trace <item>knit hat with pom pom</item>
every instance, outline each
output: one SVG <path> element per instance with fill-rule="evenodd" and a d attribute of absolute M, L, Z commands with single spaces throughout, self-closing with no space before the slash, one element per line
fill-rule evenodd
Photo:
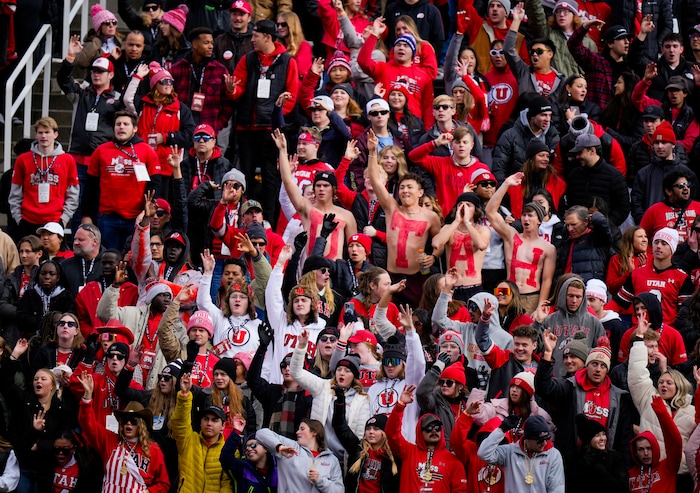
<path fill-rule="evenodd" d="M 160 22 L 165 22 L 170 25 L 181 33 L 183 33 L 185 29 L 186 20 L 189 9 L 186 4 L 179 4 L 178 7 L 169 11 L 165 12 Z"/>
<path fill-rule="evenodd" d="M 99 34 L 101 26 L 104 22 L 111 21 L 117 21 L 116 17 L 111 11 L 102 8 L 100 4 L 96 4 L 91 7 L 91 16 L 94 30 Z"/>
<path fill-rule="evenodd" d="M 149 74 L 150 88 L 152 89 L 156 86 L 158 82 L 164 79 L 174 79 L 171 73 L 162 67 L 159 63 L 154 61 L 149 64 Z"/>

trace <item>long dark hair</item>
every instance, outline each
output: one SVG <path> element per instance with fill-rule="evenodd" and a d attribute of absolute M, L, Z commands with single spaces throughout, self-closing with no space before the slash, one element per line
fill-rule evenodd
<path fill-rule="evenodd" d="M 624 81 L 625 89 L 622 94 L 613 96 L 603 112 L 601 116 L 601 125 L 615 129 L 633 129 L 639 113 L 631 98 L 634 87 L 639 80 L 638 76 L 631 72 L 622 72 L 619 77 Z"/>

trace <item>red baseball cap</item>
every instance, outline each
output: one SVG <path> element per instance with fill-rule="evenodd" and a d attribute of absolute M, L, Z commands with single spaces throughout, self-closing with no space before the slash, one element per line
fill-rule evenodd
<path fill-rule="evenodd" d="M 214 129 L 210 125 L 206 124 L 199 124 L 195 129 L 193 133 L 193 135 L 203 134 L 208 135 L 212 137 L 216 137 L 216 133 Z"/>
<path fill-rule="evenodd" d="M 229 11 L 238 10 L 242 11 L 248 14 L 252 15 L 253 11 L 251 6 L 247 1 L 243 0 L 236 0 L 236 1 L 232 3 L 231 8 L 230 6 Z"/>
<path fill-rule="evenodd" d="M 355 334 L 348 339 L 348 343 L 368 343 L 372 344 L 376 346 L 377 344 L 377 340 L 374 334 L 369 331 L 365 330 L 357 330 Z"/>

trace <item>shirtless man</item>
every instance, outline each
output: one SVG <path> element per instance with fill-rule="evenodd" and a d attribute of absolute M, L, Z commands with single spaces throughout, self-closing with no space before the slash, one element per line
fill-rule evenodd
<path fill-rule="evenodd" d="M 450 224 L 445 225 L 437 236 L 432 241 L 434 252 L 441 252 L 447 246 L 447 259 L 449 268 L 456 268 L 458 278 L 453 295 L 454 300 L 468 301 L 474 294 L 483 291 L 482 285 L 481 272 L 487 248 L 490 241 L 491 232 L 489 228 L 478 223 L 482 216 L 479 197 L 473 191 L 460 194 L 456 202 L 456 219 Z"/>
<path fill-rule="evenodd" d="M 335 176 L 332 172 L 317 172 L 314 178 L 314 192 L 316 200 L 316 205 L 302 195 L 293 176 L 287 153 L 287 144 L 286 137 L 278 129 L 273 132 L 272 137 L 279 151 L 279 170 L 284 186 L 291 201 L 301 218 L 303 229 L 309 233 L 309 255 L 316 239 L 320 234 L 325 214 L 335 214 L 335 221 L 338 225 L 329 237 L 325 251 L 324 256 L 332 260 L 342 259 L 346 239 L 357 233 L 355 217 L 349 211 L 333 204 L 333 200 L 337 189 L 337 182 Z"/>
<path fill-rule="evenodd" d="M 523 233 L 519 233 L 505 222 L 502 216 L 498 213 L 498 209 L 510 186 L 520 186 L 524 173 L 519 172 L 507 177 L 486 206 L 486 215 L 492 226 L 502 239 L 504 243 L 504 247 L 508 279 L 516 283 L 519 289 L 523 306 L 528 314 L 533 313 L 541 303 L 547 299 L 550 291 L 556 263 L 556 249 L 552 244 L 539 237 L 538 228 L 542 221 L 543 214 L 542 207 L 538 204 L 531 202 L 524 206 L 521 221 L 523 228 Z"/>
<path fill-rule="evenodd" d="M 399 193 L 402 205 L 398 203 L 382 184 L 381 172 L 377 157 L 378 139 L 371 129 L 368 134 L 368 162 L 369 178 L 380 204 L 386 215 L 387 230 L 386 231 L 388 252 L 387 267 L 394 283 L 406 278 L 406 289 L 394 296 L 394 303 L 407 303 L 417 307 L 422 294 L 422 287 L 427 276 L 420 274 L 421 267 L 430 269 L 435 260 L 435 256 L 425 255 L 419 260 L 419 250 L 425 250 L 429 237 L 434 237 L 440 232 L 440 220 L 436 213 L 420 206 L 420 199 L 424 193 L 420 179 L 416 174 L 408 173 L 399 182 Z"/>

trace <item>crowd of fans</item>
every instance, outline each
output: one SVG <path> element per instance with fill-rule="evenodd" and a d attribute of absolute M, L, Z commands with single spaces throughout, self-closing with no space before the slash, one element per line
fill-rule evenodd
<path fill-rule="evenodd" d="M 34 139 L 16 142 L 17 157 L 2 201 L 9 225 L 0 242 L 0 491 L 42 492 L 421 492 L 700 492 L 700 411 L 696 410 L 700 354 L 700 187 L 693 165 L 700 157 L 700 10 L 693 2 L 533 0 L 512 4 L 510 0 L 429 0 L 195 1 L 171 5 L 160 0 L 118 1 L 118 15 L 92 5 L 90 33 L 73 36 L 55 79 L 73 105 L 72 132 L 59 136 L 57 120 L 47 115 L 34 122 Z M 12 8 L 0 11 L 0 22 L 12 22 Z M 14 47 L 14 30 L 8 30 L 6 57 Z"/>

